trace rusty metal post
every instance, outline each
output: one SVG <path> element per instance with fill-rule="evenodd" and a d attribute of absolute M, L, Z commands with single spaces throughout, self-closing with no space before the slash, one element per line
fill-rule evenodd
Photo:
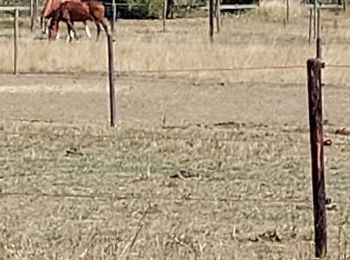
<path fill-rule="evenodd" d="M 324 154 L 323 129 L 322 106 L 321 71 L 323 64 L 320 59 L 309 59 L 307 62 L 308 90 L 309 123 L 310 127 L 310 139 L 311 155 L 312 177 L 313 201 L 314 214 L 315 244 L 315 257 L 324 257 L 327 253 L 327 237 L 326 206 L 326 196 L 324 170 Z"/>
<path fill-rule="evenodd" d="M 208 7 L 209 11 L 209 37 L 211 42 L 213 41 L 214 31 L 214 16 L 213 18 L 214 12 L 214 0 L 209 0 L 209 9 Z"/>
<path fill-rule="evenodd" d="M 19 13 L 18 9 L 15 9 L 14 14 L 14 53 L 13 74 L 17 74 L 18 55 L 18 23 Z"/>
<path fill-rule="evenodd" d="M 116 115 L 116 99 L 115 95 L 114 74 L 114 64 L 113 43 L 113 38 L 111 34 L 107 32 L 108 57 L 108 71 L 109 87 L 109 91 L 110 111 L 110 123 L 111 127 L 115 127 Z"/>

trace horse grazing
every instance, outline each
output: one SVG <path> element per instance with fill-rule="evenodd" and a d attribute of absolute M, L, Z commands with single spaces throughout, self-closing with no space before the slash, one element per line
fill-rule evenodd
<path fill-rule="evenodd" d="M 98 40 L 100 35 L 101 29 L 100 25 L 102 25 L 107 35 L 110 35 L 109 24 L 107 18 L 105 18 L 105 9 L 104 5 L 100 2 L 96 1 L 89 1 L 85 2 L 66 2 L 62 4 L 54 11 L 50 22 L 49 29 L 49 40 L 55 39 L 57 35 L 58 30 L 60 21 L 66 22 L 69 34 L 69 40 L 71 43 L 72 39 L 71 31 L 73 31 L 75 35 L 77 35 L 73 23 L 76 22 L 85 22 L 90 21 L 94 22 L 97 28 L 97 35 L 96 40 Z"/>
<path fill-rule="evenodd" d="M 52 18 L 53 15 L 55 10 L 57 10 L 60 6 L 62 4 L 69 1 L 70 2 L 81 2 L 81 0 L 46 0 L 45 4 L 40 17 L 40 23 L 42 32 L 45 34 L 47 33 L 47 20 L 51 18 Z M 88 26 L 86 22 L 83 22 L 85 26 L 85 31 L 88 37 L 91 38 L 91 34 Z M 57 33 L 57 37 L 58 39 L 58 35 Z"/>

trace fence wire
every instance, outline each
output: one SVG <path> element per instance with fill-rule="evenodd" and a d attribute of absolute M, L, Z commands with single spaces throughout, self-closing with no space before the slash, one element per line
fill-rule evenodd
<path fill-rule="evenodd" d="M 84 138 L 101 139 L 111 139 L 128 141 L 149 140 L 153 142 L 164 140 L 173 141 L 201 142 L 204 143 L 217 143 L 215 142 L 224 143 L 243 143 L 260 144 L 267 141 L 265 140 L 270 136 L 259 136 L 253 138 L 257 138 L 261 137 L 261 140 L 254 140 L 238 139 L 234 139 L 227 137 L 217 137 L 215 136 L 203 138 L 202 137 L 194 136 L 170 135 L 172 134 L 167 135 L 154 133 L 140 133 L 140 135 L 105 135 L 83 134 L 71 134 L 67 133 L 63 134 L 54 134 L 56 133 L 43 134 L 35 132 L 22 132 L 24 133 L 16 132 L 8 132 L 0 131 L 0 135 L 25 136 L 31 137 L 36 136 L 46 136 L 49 138 L 60 138 L 70 136 L 70 137 L 84 139 Z M 308 142 L 293 139 L 291 136 L 285 136 L 294 144 L 305 144 Z M 348 145 L 342 142 L 333 143 L 335 145 Z M 296 132 L 302 134 L 307 134 L 306 129 L 305 132 Z M 235 135 L 234 133 L 231 134 Z"/>
<path fill-rule="evenodd" d="M 134 69 L 136 70 L 115 70 L 114 72 L 116 76 L 120 75 L 147 74 L 174 73 L 172 74 L 181 73 L 191 73 L 214 72 L 223 72 L 246 71 L 250 71 L 283 70 L 297 70 L 306 69 L 306 65 L 290 65 L 286 66 L 262 66 L 242 67 L 220 68 L 184 68 L 162 69 L 140 70 Z M 67 75 L 76 76 L 76 73 L 79 73 L 79 76 L 83 75 L 90 76 L 106 76 L 108 72 L 102 71 L 91 71 L 87 72 L 71 71 L 58 71 L 36 72 L 30 72 L 22 71 L 18 74 L 23 75 L 43 76 L 50 75 Z M 326 64 L 326 68 L 345 69 L 350 69 L 350 65 L 346 64 Z M 9 73 L 0 73 L 3 75 L 7 75 L 11 73 Z"/>
<path fill-rule="evenodd" d="M 0 193 L 0 199 L 6 197 L 45 197 L 50 198 L 73 199 L 86 199 L 106 201 L 120 201 L 129 200 L 147 202 L 159 202 L 159 201 L 176 203 L 181 202 L 191 202 L 214 203 L 236 203 L 247 204 L 254 203 L 257 207 L 272 208 L 280 207 L 283 208 L 288 207 L 291 205 L 299 206 L 312 207 L 312 201 L 305 199 L 258 199 L 231 197 L 215 197 L 217 198 L 189 196 L 185 195 L 180 197 L 160 197 L 159 195 L 155 196 L 135 196 L 135 194 L 124 194 L 124 195 L 112 193 L 84 194 L 58 193 L 32 192 L 20 192 L 14 191 L 12 192 L 4 192 Z M 350 205 L 350 201 L 337 200 L 328 202 L 327 204 Z"/>

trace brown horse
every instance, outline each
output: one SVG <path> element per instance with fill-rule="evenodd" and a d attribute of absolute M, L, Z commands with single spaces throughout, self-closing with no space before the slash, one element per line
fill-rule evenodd
<path fill-rule="evenodd" d="M 101 29 L 100 24 L 102 25 L 107 35 L 111 34 L 110 33 L 108 20 L 104 17 L 105 11 L 105 7 L 101 2 L 97 1 L 89 1 L 85 2 L 66 2 L 62 4 L 54 11 L 50 22 L 49 29 L 49 40 L 55 39 L 59 28 L 60 21 L 66 22 L 69 32 L 70 42 L 72 41 L 72 37 L 70 32 L 73 31 L 75 35 L 77 35 L 73 23 L 76 22 L 85 22 L 90 21 L 94 22 L 97 28 L 97 35 L 96 39 L 98 41 Z"/>
<path fill-rule="evenodd" d="M 47 19 L 50 19 L 52 16 L 55 10 L 57 10 L 60 6 L 62 4 L 69 1 L 72 2 L 81 2 L 81 0 L 46 0 L 44 7 L 41 14 L 40 21 L 41 29 L 43 33 L 46 33 L 47 25 Z M 91 34 L 88 26 L 86 22 L 84 22 L 86 34 L 87 34 L 89 38 L 91 38 Z"/>

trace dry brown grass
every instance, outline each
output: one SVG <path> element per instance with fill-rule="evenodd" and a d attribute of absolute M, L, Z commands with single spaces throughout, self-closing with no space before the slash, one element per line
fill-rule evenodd
<path fill-rule="evenodd" d="M 223 68 L 261 66 L 267 66 L 304 65 L 306 57 L 312 56 L 315 48 L 307 46 L 307 13 L 300 7 L 291 8 L 291 23 L 285 27 L 281 23 L 279 16 L 283 14 L 283 7 L 274 2 L 264 4 L 260 9 L 240 18 L 234 18 L 224 17 L 222 33 L 216 37 L 215 45 L 209 44 L 207 34 L 207 20 L 203 18 L 168 22 L 168 32 L 161 34 L 161 21 L 120 21 L 117 26 L 116 58 L 118 70 L 126 71 L 145 70 L 208 68 Z M 106 44 L 103 39 L 98 43 L 87 40 L 72 45 L 66 44 L 63 39 L 51 45 L 46 41 L 33 40 L 27 30 L 23 27 L 20 45 L 20 70 L 25 71 L 37 71 L 41 72 L 52 71 L 104 71 L 106 67 L 105 54 Z M 337 17 L 329 14 L 324 16 L 323 33 L 326 42 L 325 55 L 331 63 L 349 60 L 346 53 L 347 23 L 343 15 Z M 9 51 L 1 52 L 0 71 L 11 71 L 12 65 L 12 39 L 3 39 L 0 44 L 0 48 Z M 336 29 L 334 27 L 334 20 L 338 20 Z M 62 35 L 66 29 L 62 27 Z"/>
<path fill-rule="evenodd" d="M 43 76 L 0 77 L 0 110 L 3 122 L 0 126 L 0 259 L 270 259 L 313 259 L 313 229 L 306 108 L 305 68 L 293 70 L 210 72 L 179 74 L 153 74 L 149 77 L 121 75 L 118 79 L 118 116 L 123 120 L 114 131 L 101 126 L 106 110 L 105 78 L 93 77 L 85 78 L 80 74 L 64 77 Z M 161 21 L 121 21 L 118 25 L 116 48 L 117 68 L 124 71 L 176 69 L 304 65 L 307 58 L 315 55 L 312 47 L 307 45 L 307 18 L 301 9 L 293 5 L 295 12 L 289 25 L 283 27 L 280 13 L 283 7 L 274 3 L 265 5 L 256 13 L 240 17 L 224 17 L 222 33 L 217 36 L 213 45 L 208 44 L 206 19 L 193 19 L 169 21 L 168 33 L 161 33 Z M 329 259 L 347 259 L 349 234 L 348 180 L 349 136 L 332 134 L 339 127 L 350 126 L 348 115 L 349 77 L 347 71 L 327 67 L 324 77 L 328 86 L 325 90 L 325 112 L 331 124 L 325 131 L 335 144 L 327 151 L 327 190 L 337 208 L 328 211 Z M 44 71 L 84 72 L 105 70 L 105 42 L 94 43 L 86 40 L 70 45 L 60 41 L 50 45 L 44 41 L 34 40 L 27 31 L 22 30 L 20 61 L 20 70 L 37 72 Z M 327 63 L 348 63 L 348 39 L 346 15 L 335 16 L 327 12 L 324 17 L 322 33 L 327 44 L 324 55 Z M 11 39 L 2 37 L 0 43 L 0 61 L 0 71 L 11 71 Z M 189 127 L 164 129 L 159 126 L 164 114 L 167 124 L 179 124 L 184 119 L 192 123 Z M 47 120 L 55 123 L 14 123 L 13 118 Z M 213 126 L 215 122 L 231 120 L 246 122 L 225 127 Z M 69 126 L 58 121 L 73 122 Z M 135 119 L 139 124 L 127 124 Z"/>
<path fill-rule="evenodd" d="M 228 128 L 208 128 L 190 127 L 184 130 L 144 130 L 128 129 L 110 130 L 93 127 L 67 127 L 58 125 L 26 124 L 11 124 L 1 125 L 0 142 L 2 206 L 0 216 L 2 231 L 0 237 L 2 252 L 9 256 L 1 259 L 132 259 L 136 258 L 151 259 L 312 259 L 312 218 L 310 180 L 308 172 L 308 136 L 306 130 L 290 127 L 274 128 L 249 124 L 245 126 L 235 125 Z M 331 135 L 335 146 L 329 154 L 328 190 L 337 206 L 337 211 L 329 211 L 329 259 L 344 259 L 347 250 L 348 228 L 346 221 L 349 215 L 348 207 L 339 201 L 347 201 L 347 188 L 346 179 L 349 137 Z M 192 177 L 183 179 L 173 178 L 180 170 L 186 176 L 191 173 Z M 78 153 L 66 153 L 76 148 Z"/>

